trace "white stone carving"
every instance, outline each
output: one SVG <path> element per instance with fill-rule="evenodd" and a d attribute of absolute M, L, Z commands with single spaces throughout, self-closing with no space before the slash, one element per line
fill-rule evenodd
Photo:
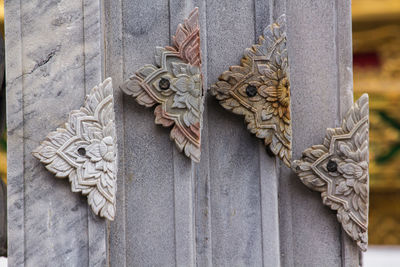
<path fill-rule="evenodd" d="M 67 122 L 64 126 L 48 134 L 45 140 L 31 153 L 41 161 L 50 172 L 54 173 L 56 177 L 61 178 L 69 177 L 71 184 L 71 188 L 73 192 L 80 192 L 88 197 L 88 202 L 95 214 L 106 218 L 110 220 L 114 220 L 115 214 L 117 167 L 117 141 L 115 127 L 115 119 L 112 81 L 110 77 L 92 89 L 86 97 L 83 107 L 78 110 L 71 111 Z"/>
<path fill-rule="evenodd" d="M 341 127 L 337 128 L 328 128 L 326 134 L 323 144 L 313 146 L 305 150 L 301 159 L 293 162 L 292 166 L 293 170 L 297 173 L 304 184 L 311 189 L 321 192 L 323 203 L 332 209 L 337 211 L 337 217 L 346 233 L 352 238 L 363 251 L 367 250 L 368 236 L 368 216 L 369 194 L 369 139 L 368 135 L 369 129 L 369 118 L 368 95 L 364 94 L 360 98 L 347 113 L 343 120 Z"/>

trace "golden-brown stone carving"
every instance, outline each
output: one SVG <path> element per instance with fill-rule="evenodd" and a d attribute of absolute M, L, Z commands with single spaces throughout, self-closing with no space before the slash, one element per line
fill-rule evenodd
<path fill-rule="evenodd" d="M 291 137 L 290 100 L 289 66 L 286 45 L 286 22 L 285 15 L 282 15 L 276 22 L 270 25 L 264 30 L 264 34 L 259 39 L 259 43 L 246 50 L 240 66 L 232 66 L 219 77 L 219 81 L 211 86 L 211 91 L 216 97 L 224 108 L 236 114 L 244 115 L 248 129 L 259 138 L 264 139 L 265 145 L 269 145 L 271 151 L 281 159 L 288 166 L 290 166 L 291 154 Z"/>

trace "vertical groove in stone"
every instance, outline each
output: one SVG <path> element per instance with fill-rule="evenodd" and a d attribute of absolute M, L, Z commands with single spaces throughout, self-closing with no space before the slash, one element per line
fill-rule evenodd
<path fill-rule="evenodd" d="M 124 123 L 126 119 L 124 110 L 125 110 L 124 102 L 122 99 L 122 92 L 117 89 L 119 93 L 120 97 L 120 105 L 119 109 L 122 115 L 122 120 L 120 120 L 122 125 L 123 126 L 119 129 L 123 129 L 121 136 L 123 136 L 122 144 L 124 145 L 122 150 L 120 154 L 122 161 L 122 180 L 121 185 L 123 185 L 122 190 L 123 194 L 122 197 L 123 205 L 121 209 L 122 213 L 122 228 L 119 232 L 118 230 L 115 232 L 119 233 L 123 230 L 121 239 L 123 248 L 116 247 L 116 250 L 122 250 L 123 266 L 128 266 L 127 251 L 126 247 L 127 243 L 126 241 L 127 225 L 127 208 L 128 203 L 126 195 L 126 180 L 127 176 L 125 164 L 125 140 L 126 132 L 125 123 Z M 120 66 L 123 68 L 118 77 L 118 85 L 122 82 L 126 72 L 126 66 L 125 61 L 123 57 L 125 53 L 125 39 L 123 31 L 124 23 L 123 14 L 124 4 L 123 0 L 120 0 L 119 10 L 118 14 L 120 17 L 120 23 L 118 29 L 120 34 L 121 46 L 122 50 L 119 56 L 120 62 Z M 118 267 L 118 264 L 113 265 Z"/>
<path fill-rule="evenodd" d="M 207 103 L 211 100 L 207 96 L 208 82 L 207 71 L 208 73 L 207 45 L 208 41 L 207 36 L 207 1 L 195 0 L 193 5 L 199 7 L 200 40 L 202 61 L 203 84 L 204 94 L 205 92 L 203 119 L 203 128 L 201 134 L 202 141 L 201 148 L 201 161 L 197 164 L 194 165 L 195 204 L 194 206 L 195 218 L 196 264 L 198 266 L 203 266 L 207 267 L 212 266 L 212 250 L 211 223 L 210 190 L 210 172 L 209 149 L 209 143 L 208 112 Z"/>
<path fill-rule="evenodd" d="M 221 107 L 214 98 L 210 98 L 207 106 L 209 136 L 208 141 L 210 168 L 210 205 L 211 227 L 212 265 L 219 266 L 261 266 L 263 257 L 261 231 L 261 224 L 260 165 L 259 151 L 260 147 L 260 141 L 246 129 L 243 117 L 233 114 Z M 221 74 L 233 65 L 239 65 L 245 49 L 254 44 L 255 35 L 254 0 L 240 2 L 224 1 L 207 1 L 207 40 L 208 86 L 216 82 Z"/>
<path fill-rule="evenodd" d="M 339 126 L 344 116 L 353 103 L 353 80 L 352 57 L 352 31 L 351 8 L 351 0 L 338 0 L 336 3 L 336 37 L 338 80 L 338 117 L 337 119 L 338 123 L 334 126 Z M 345 232 L 342 227 L 340 227 L 342 260 L 342 266 L 345 267 L 359 266 L 361 264 L 359 256 L 360 252 L 356 244 Z"/>
<path fill-rule="evenodd" d="M 104 44 L 105 49 L 104 54 L 105 77 L 112 77 L 113 81 L 116 118 L 116 126 L 118 141 L 118 156 L 117 189 L 117 200 L 115 221 L 110 223 L 108 237 L 109 257 L 108 261 L 110 266 L 128 266 L 126 254 L 127 249 L 126 244 L 126 212 L 125 183 L 126 179 L 125 168 L 125 140 L 124 107 L 122 97 L 122 93 L 117 86 L 123 82 L 124 65 L 123 56 L 124 52 L 123 18 L 122 14 L 123 10 L 123 2 L 120 0 L 106 0 L 104 3 L 103 15 L 104 13 L 104 33 L 105 37 Z"/>
<path fill-rule="evenodd" d="M 280 266 L 280 259 L 279 224 L 278 193 L 278 175 L 279 159 L 267 156 L 265 145 L 260 141 L 258 152 L 259 156 L 259 180 L 261 219 L 260 225 L 261 231 L 262 261 L 263 266 Z M 274 0 L 265 1 L 259 0 L 254 0 L 254 10 L 255 18 L 254 22 L 255 32 L 255 43 L 258 42 L 259 36 L 263 35 L 264 30 L 268 25 L 272 23 L 275 11 Z"/>
<path fill-rule="evenodd" d="M 84 84 L 85 96 L 92 88 L 103 80 L 102 74 L 103 72 L 102 56 L 104 52 L 102 48 L 103 37 L 101 23 L 101 12 L 102 12 L 100 0 L 96 1 L 88 0 L 82 0 L 83 28 L 83 54 L 84 62 L 83 66 L 84 76 Z M 89 206 L 87 215 L 88 221 L 88 243 L 89 253 L 88 258 L 89 262 L 89 266 L 105 266 L 107 261 L 106 241 L 107 235 L 107 223 L 105 219 L 96 217 Z"/>
<path fill-rule="evenodd" d="M 193 211 L 194 207 L 193 202 L 194 188 L 193 181 L 193 167 L 194 163 L 182 153 L 178 151 L 175 145 L 171 141 L 171 147 L 173 158 L 173 187 L 174 201 L 173 210 L 174 214 L 175 248 L 175 256 L 176 266 L 195 266 L 195 242 L 194 224 L 195 224 Z M 193 2 L 191 1 L 175 0 L 169 0 L 169 23 L 170 45 L 173 45 L 172 38 L 176 31 L 178 24 L 183 24 L 185 19 L 190 13 L 194 7 Z"/>
<path fill-rule="evenodd" d="M 118 86 L 122 81 L 127 79 L 136 71 L 145 64 L 154 64 L 156 47 L 169 45 L 170 40 L 169 31 L 169 18 L 168 1 L 162 0 L 152 1 L 151 6 L 147 0 L 123 0 L 122 7 L 122 38 L 115 38 L 115 45 L 122 43 L 122 63 L 124 67 L 121 74 L 117 69 L 116 74 L 121 75 L 121 80 L 116 83 L 116 91 L 120 92 L 121 102 L 117 104 L 117 108 L 123 108 L 122 124 L 124 128 L 124 175 L 121 179 L 125 180 L 125 210 L 126 222 L 124 231 L 126 263 L 127 266 L 171 266 L 176 264 L 175 256 L 174 203 L 173 145 L 169 139 L 170 129 L 154 124 L 154 108 L 146 108 L 137 104 L 133 98 L 122 94 Z M 111 20 L 116 24 L 121 23 L 117 17 L 112 16 Z M 118 235 L 117 229 L 111 229 L 111 235 Z M 117 61 L 113 56 L 109 59 Z"/>
<path fill-rule="evenodd" d="M 294 266 L 294 253 L 295 242 L 293 230 L 293 225 L 292 196 L 290 192 L 291 182 L 292 177 L 290 177 L 291 173 L 284 164 L 279 163 L 277 166 L 278 170 L 278 192 L 279 198 L 278 202 L 280 223 L 279 227 L 280 253 L 280 262 L 281 266 Z M 290 39 L 288 27 L 288 22 L 291 18 L 286 9 L 287 1 L 285 0 L 279 1 L 275 0 L 271 0 L 271 7 L 273 7 L 273 12 L 271 12 L 271 17 L 274 22 L 281 14 L 286 14 L 287 32 L 287 47 L 289 55 L 288 59 L 289 61 L 289 73 L 292 74 L 293 70 L 289 49 L 291 40 Z M 293 129 L 293 103 L 295 100 L 292 92 L 294 89 L 292 81 L 290 81 L 291 85 L 291 102 L 290 106 L 291 110 L 292 127 Z M 292 154 L 294 149 L 293 140 L 293 133 L 292 136 Z"/>
<path fill-rule="evenodd" d="M 340 74 L 341 65 L 347 65 L 348 59 L 338 54 L 338 49 L 347 55 L 351 54 L 351 39 L 338 36 L 337 14 L 349 14 L 349 10 L 341 8 L 334 2 L 324 2 L 287 0 L 288 46 L 290 69 L 293 134 L 293 158 L 300 158 L 303 150 L 312 145 L 322 142 L 327 127 L 334 127 L 338 121 L 338 107 L 349 100 L 340 93 L 342 89 Z M 286 169 L 282 169 L 280 180 L 280 207 L 281 223 L 281 237 L 282 265 L 287 266 L 305 265 L 312 266 L 341 266 L 343 257 L 340 234 L 340 226 L 337 221 L 336 214 L 323 205 L 319 192 L 311 192 L 299 181 L 298 177 Z M 348 34 L 350 25 L 343 31 Z M 347 69 L 346 77 L 350 77 Z M 357 255 L 350 255 L 351 259 Z M 349 4 L 347 0 L 345 5 Z"/>
<path fill-rule="evenodd" d="M 190 160 L 176 149 L 173 143 L 174 169 L 174 200 L 175 248 L 175 254 L 176 266 L 195 266 L 195 256 L 194 245 L 195 239 L 193 229 L 194 220 L 193 215 L 193 192 L 194 188 L 192 184 L 193 177 Z"/>
<path fill-rule="evenodd" d="M 23 91 L 22 76 L 23 72 L 22 57 L 22 40 L 21 17 L 21 1 L 5 1 L 5 54 L 6 62 L 7 118 L 7 130 L 8 146 L 7 150 L 14 152 L 7 154 L 8 171 L 7 180 L 7 196 L 8 230 L 8 262 L 9 266 L 23 266 L 25 258 L 25 214 L 24 177 L 23 173 L 24 167 L 24 163 L 23 159 L 24 155 L 23 136 L 23 108 L 22 99 Z"/>
<path fill-rule="evenodd" d="M 336 35 L 337 33 L 337 49 L 338 81 L 338 89 L 340 93 L 340 107 L 339 105 L 340 113 L 340 119 L 339 117 L 340 124 L 342 119 L 352 105 L 353 103 L 353 68 L 352 45 L 352 30 L 351 7 L 351 0 L 338 0 L 337 2 Z"/>

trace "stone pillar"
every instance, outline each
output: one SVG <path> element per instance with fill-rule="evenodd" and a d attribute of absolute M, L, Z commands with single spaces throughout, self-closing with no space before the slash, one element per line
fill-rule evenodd
<path fill-rule="evenodd" d="M 351 21 L 349 0 L 330 1 L 290 0 L 203 1 L 197 0 L 104 0 L 43 0 L 24 1 L 8 0 L 5 7 L 8 122 L 8 172 L 9 266 L 44 266 L 49 263 L 67 266 L 341 266 L 357 266 L 358 252 L 355 245 L 343 235 L 335 214 L 322 204 L 318 193 L 310 192 L 290 170 L 273 157 L 268 156 L 262 143 L 246 130 L 243 119 L 226 111 L 210 95 L 206 99 L 202 137 L 202 158 L 199 164 L 194 163 L 177 151 L 174 144 L 169 140 L 169 130 L 154 124 L 153 112 L 137 104 L 131 98 L 123 96 L 118 86 L 143 64 L 153 63 L 155 47 L 168 45 L 176 28 L 195 6 L 199 7 L 203 63 L 202 68 L 205 86 L 209 87 L 228 66 L 238 64 L 245 48 L 256 42 L 263 29 L 281 14 L 286 12 L 288 25 L 288 45 L 292 91 L 293 155 L 297 159 L 306 147 L 321 142 L 326 128 L 337 126 L 352 100 Z M 117 211 L 115 222 L 109 223 L 92 215 L 85 198 L 71 192 L 68 181 L 55 178 L 30 153 L 47 134 L 65 121 L 68 112 L 81 106 L 88 90 L 110 75 L 113 79 L 119 152 Z"/>

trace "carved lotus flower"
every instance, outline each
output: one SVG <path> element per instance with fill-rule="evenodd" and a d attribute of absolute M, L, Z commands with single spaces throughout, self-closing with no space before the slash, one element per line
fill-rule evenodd
<path fill-rule="evenodd" d="M 96 139 L 95 140 L 91 140 L 91 144 L 87 146 L 87 150 L 86 154 L 87 158 L 91 162 L 96 163 L 95 169 L 105 172 L 113 171 L 114 165 L 113 163 L 115 158 L 115 155 L 113 139 L 111 136 L 107 136 L 100 140 Z"/>
<path fill-rule="evenodd" d="M 278 69 L 278 68 L 271 65 L 271 69 L 275 69 L 274 72 L 268 72 L 264 74 L 268 79 L 265 85 L 262 85 L 259 90 L 261 95 L 266 98 L 267 101 L 272 102 L 271 106 L 273 110 L 273 115 L 277 116 L 278 114 L 280 118 L 284 118 L 290 119 L 290 110 L 289 112 L 290 96 L 289 81 L 285 70 Z"/>
<path fill-rule="evenodd" d="M 199 67 L 195 67 L 188 64 L 173 64 L 173 71 L 176 77 L 173 82 L 173 86 L 171 88 L 175 93 L 174 99 L 172 107 L 176 108 L 180 108 L 185 110 L 183 117 L 184 124 L 188 127 L 200 123 L 201 117 L 202 106 L 201 95 L 201 90 L 198 89 L 201 88 L 201 79 Z"/>

